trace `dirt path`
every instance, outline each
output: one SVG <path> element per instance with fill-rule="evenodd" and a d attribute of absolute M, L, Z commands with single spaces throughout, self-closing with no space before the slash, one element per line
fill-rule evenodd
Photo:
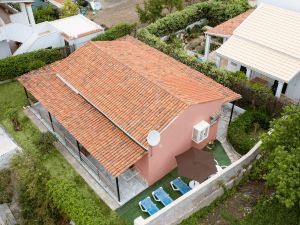
<path fill-rule="evenodd" d="M 143 3 L 143 0 L 104 0 L 102 1 L 101 2 L 102 6 L 102 10 L 96 12 L 95 16 L 94 14 L 93 16 L 91 12 L 88 13 L 88 17 L 94 21 L 99 24 L 103 24 L 108 27 L 110 27 L 119 23 L 125 22 L 134 23 L 138 23 L 139 21 L 138 16 L 135 10 L 136 8 L 136 4 L 140 4 Z"/>
<path fill-rule="evenodd" d="M 232 216 L 238 219 L 242 218 L 251 213 L 252 209 L 256 204 L 261 197 L 270 194 L 267 190 L 262 182 L 257 182 L 251 181 L 253 182 L 248 182 L 244 185 L 243 185 L 237 190 L 236 194 L 228 199 L 222 204 L 217 207 L 209 214 L 199 222 L 199 225 L 230 225 L 230 223 L 225 219 L 226 215 Z"/>

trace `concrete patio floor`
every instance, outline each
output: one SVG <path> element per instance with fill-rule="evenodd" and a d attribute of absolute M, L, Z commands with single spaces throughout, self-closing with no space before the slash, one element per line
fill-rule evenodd
<path fill-rule="evenodd" d="M 232 105 L 231 103 L 227 103 L 222 107 L 220 120 L 218 125 L 217 136 L 217 141 L 218 139 L 221 143 L 226 153 L 232 162 L 234 162 L 241 158 L 241 155 L 235 151 L 231 144 L 227 141 L 227 131 L 229 123 L 231 111 L 231 107 Z M 239 110 L 235 105 L 235 110 L 233 111 L 232 120 L 233 122 L 243 111 L 244 110 Z"/>

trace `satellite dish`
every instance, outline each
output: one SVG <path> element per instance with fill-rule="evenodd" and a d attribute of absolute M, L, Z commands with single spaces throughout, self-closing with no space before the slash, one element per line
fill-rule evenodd
<path fill-rule="evenodd" d="M 158 145 L 160 142 L 160 133 L 158 131 L 154 130 L 153 130 L 151 131 L 150 131 L 147 137 L 147 141 L 149 145 L 153 147 Z"/>

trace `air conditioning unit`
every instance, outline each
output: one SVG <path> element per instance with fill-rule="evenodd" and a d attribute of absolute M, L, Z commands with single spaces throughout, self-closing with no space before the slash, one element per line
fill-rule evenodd
<path fill-rule="evenodd" d="M 204 140 L 208 137 L 209 133 L 210 124 L 209 123 L 205 121 L 201 121 L 201 122 L 197 124 L 193 127 L 193 131 L 192 140 L 196 143 L 198 144 Z"/>

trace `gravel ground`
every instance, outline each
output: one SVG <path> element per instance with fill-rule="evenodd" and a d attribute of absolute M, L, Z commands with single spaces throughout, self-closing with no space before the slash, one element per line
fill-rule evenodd
<path fill-rule="evenodd" d="M 119 23 L 125 22 L 134 23 L 138 23 L 139 21 L 138 16 L 135 10 L 136 8 L 136 4 L 140 4 L 143 3 L 143 0 L 102 0 L 101 2 L 102 6 L 101 10 L 96 12 L 95 16 L 94 14 L 93 16 L 91 12 L 88 13 L 88 17 L 98 24 L 103 24 L 108 27 L 110 27 Z"/>

